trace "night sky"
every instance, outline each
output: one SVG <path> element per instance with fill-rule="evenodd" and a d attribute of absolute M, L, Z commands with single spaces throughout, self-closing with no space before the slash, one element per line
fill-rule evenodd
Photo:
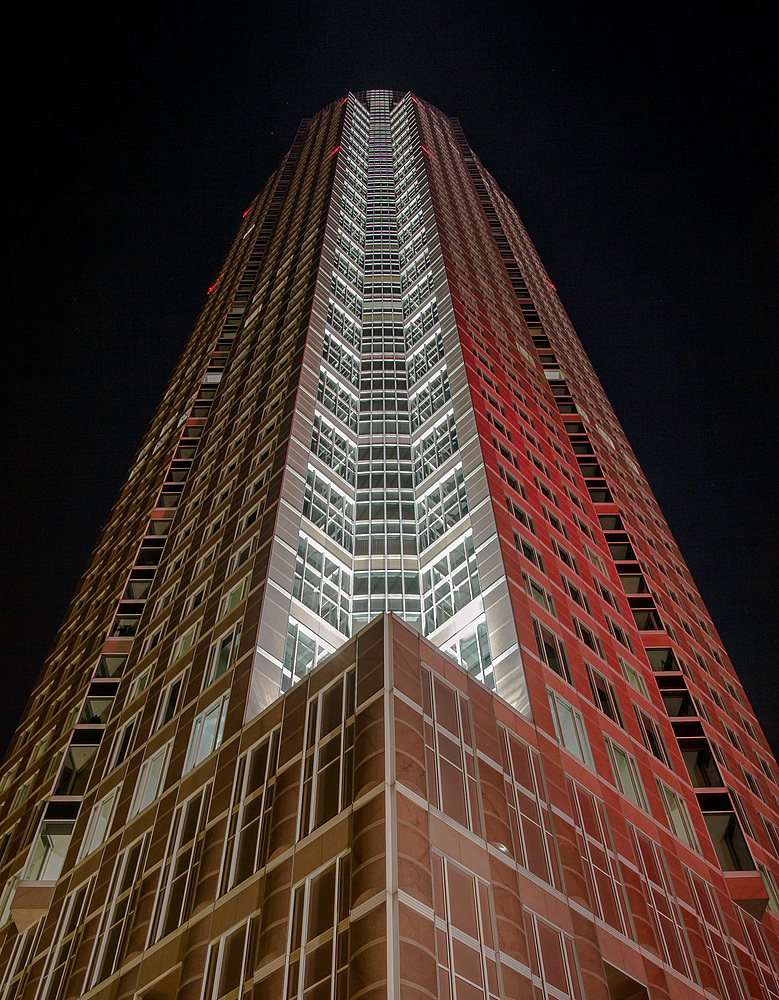
<path fill-rule="evenodd" d="M 6 219 L 5 424 L 3 478 L 2 752 L 21 712 L 136 449 L 246 208 L 293 141 L 298 122 L 349 91 L 380 87 L 413 91 L 460 120 L 470 143 L 517 207 L 641 463 L 774 749 L 779 749 L 776 612 L 776 384 L 778 167 L 775 3 L 573 3 L 226 3 L 88 4 L 30 8 L 8 42 L 11 83 L 3 116 L 10 176 L 3 189 Z"/>

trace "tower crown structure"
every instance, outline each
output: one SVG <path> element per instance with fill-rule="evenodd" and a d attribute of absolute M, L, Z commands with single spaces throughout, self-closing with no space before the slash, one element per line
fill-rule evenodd
<path fill-rule="evenodd" d="M 302 123 L 290 151 L 247 211 L 107 523 L 0 771 L 0 1000 L 63 1000 L 70 997 L 494 1000 L 779 999 L 779 771 L 698 592 L 602 388 L 513 207 L 470 148 L 458 123 L 412 94 L 377 90 L 348 95 Z"/>

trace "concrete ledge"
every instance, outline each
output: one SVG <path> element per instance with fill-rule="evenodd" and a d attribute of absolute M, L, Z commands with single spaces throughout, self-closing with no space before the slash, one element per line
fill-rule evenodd
<path fill-rule="evenodd" d="M 23 932 L 48 910 L 52 900 L 56 884 L 55 882 L 23 882 L 18 885 L 10 907 L 10 913 L 19 933 Z"/>

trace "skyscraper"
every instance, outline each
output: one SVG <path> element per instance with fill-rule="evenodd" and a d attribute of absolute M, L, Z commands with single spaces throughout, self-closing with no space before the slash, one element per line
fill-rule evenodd
<path fill-rule="evenodd" d="M 469 147 L 457 122 L 410 94 L 375 91 L 350 95 L 303 122 L 288 155 L 248 210 L 100 539 L 3 765 L 0 846 L 2 1000 L 76 997 L 490 998 L 779 997 L 779 772 L 730 663 L 626 439 L 512 205 Z"/>

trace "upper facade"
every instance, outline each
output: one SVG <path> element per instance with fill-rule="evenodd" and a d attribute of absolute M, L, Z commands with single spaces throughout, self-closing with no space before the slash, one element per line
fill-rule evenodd
<path fill-rule="evenodd" d="M 568 778 L 624 817 L 670 860 L 656 893 L 676 900 L 674 863 L 696 874 L 720 900 L 716 925 L 732 959 L 734 947 L 761 970 L 764 993 L 774 972 L 756 956 L 762 940 L 776 944 L 779 880 L 779 772 L 699 595 L 628 443 L 515 210 L 466 142 L 458 123 L 413 95 L 385 91 L 350 94 L 303 123 L 285 160 L 249 208 L 104 530 L 5 761 L 0 775 L 0 962 L 10 969 L 4 1000 L 26 995 L 28 959 L 52 940 L 79 885 L 119 886 L 123 877 L 112 866 L 132 845 L 157 840 L 161 884 L 174 813 L 208 774 L 215 792 L 199 799 L 199 830 L 217 829 L 219 792 L 231 796 L 236 760 L 224 750 L 318 664 L 382 613 L 395 612 L 538 734 L 537 751 L 552 741 Z M 696 972 L 694 949 L 682 959 L 665 943 L 659 963 L 682 986 L 656 996 L 749 996 L 758 973 L 734 972 L 739 994 Z M 128 902 L 117 930 L 116 953 L 88 955 L 78 989 L 102 989 L 117 974 L 132 938 L 133 910 Z M 179 911 L 182 924 L 194 898 L 214 905 L 216 885 L 198 890 Z M 131 858 L 139 890 L 150 854 Z M 78 900 L 85 916 L 99 903 L 98 895 Z M 638 865 L 637 855 L 615 846 L 623 864 Z M 53 985 L 28 995 L 53 998 Z"/>

